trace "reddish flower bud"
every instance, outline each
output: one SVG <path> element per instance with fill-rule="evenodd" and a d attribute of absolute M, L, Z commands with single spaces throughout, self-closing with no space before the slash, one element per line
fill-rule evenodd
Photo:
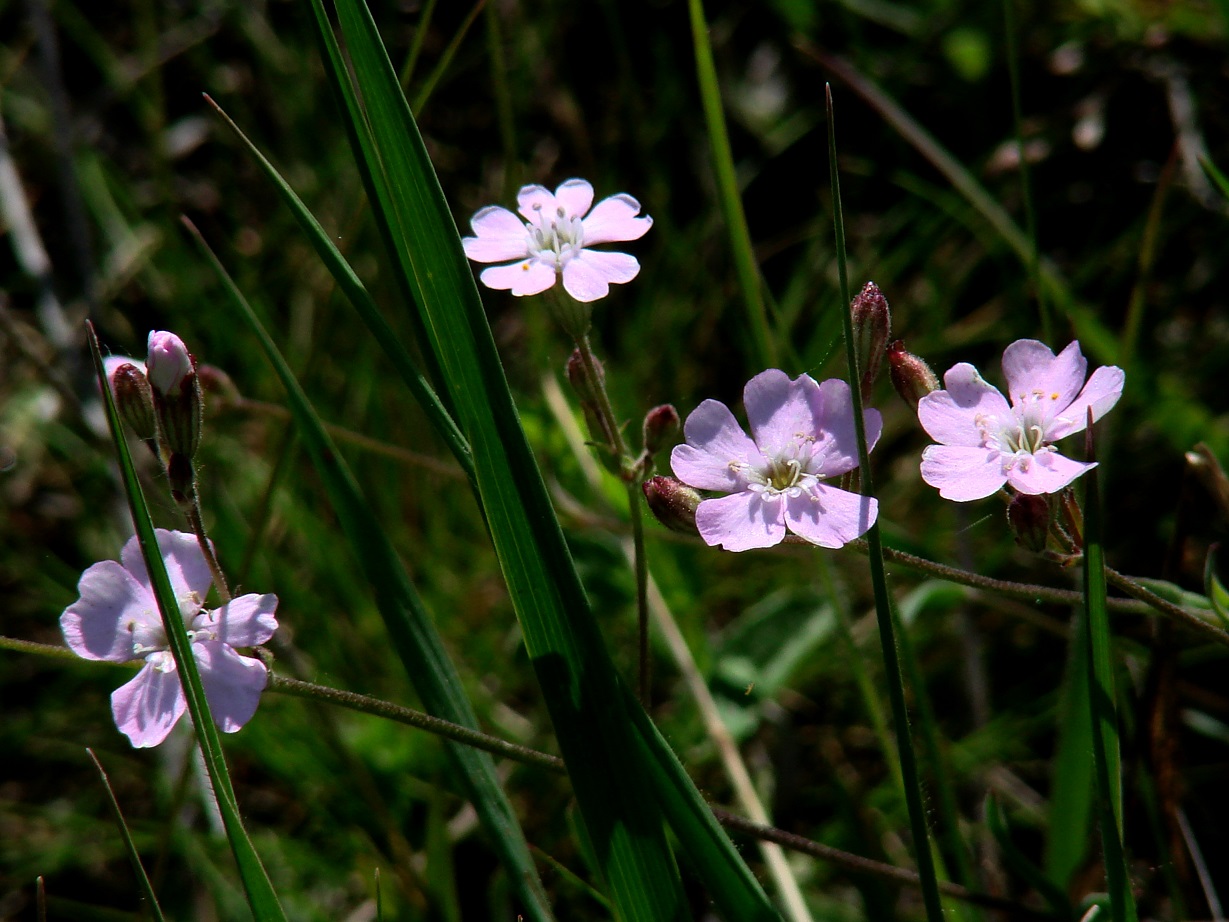
<path fill-rule="evenodd" d="M 702 499 L 698 492 L 675 478 L 666 476 L 656 476 L 644 482 L 642 486 L 649 509 L 661 524 L 672 530 L 693 535 L 698 534 L 695 522 L 696 510 Z"/>
<path fill-rule="evenodd" d="M 156 424 L 151 387 L 145 374 L 134 363 L 126 362 L 117 366 L 110 374 L 110 383 L 118 411 L 121 417 L 139 438 L 149 440 L 156 437 Z"/>
<path fill-rule="evenodd" d="M 879 373 L 884 353 L 891 331 L 891 317 L 888 302 L 876 284 L 869 280 L 851 303 L 851 314 L 855 345 L 862 369 L 861 390 L 864 399 L 868 399 L 870 390 Z"/>
<path fill-rule="evenodd" d="M 643 444 L 645 453 L 650 457 L 656 454 L 673 441 L 679 429 L 680 419 L 677 411 L 670 403 L 653 408 L 646 414 L 643 424 Z"/>
<path fill-rule="evenodd" d="M 1007 509 L 1007 518 L 1018 544 L 1027 550 L 1036 553 L 1042 553 L 1046 548 L 1049 534 L 1051 517 L 1049 503 L 1045 495 L 1017 494 L 1011 500 Z"/>
<path fill-rule="evenodd" d="M 936 376 L 924 360 L 906 351 L 902 340 L 896 340 L 888 348 L 889 374 L 894 387 L 903 400 L 915 411 L 921 398 L 927 394 L 939 389 L 940 385 Z"/>

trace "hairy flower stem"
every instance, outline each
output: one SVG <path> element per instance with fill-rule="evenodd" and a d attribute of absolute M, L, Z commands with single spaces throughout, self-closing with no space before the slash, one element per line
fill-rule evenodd
<path fill-rule="evenodd" d="M 197 540 L 208 566 L 222 604 L 230 602 L 232 597 L 229 585 L 217 559 L 206 533 L 202 517 L 195 473 L 193 469 L 188 491 L 184 494 L 177 490 L 173 490 L 174 497 L 188 520 L 191 529 Z"/>
<path fill-rule="evenodd" d="M 638 696 L 642 706 L 648 708 L 650 701 L 651 669 L 648 630 L 649 619 L 647 590 L 648 574 L 645 553 L 640 475 L 635 459 L 628 452 L 607 391 L 603 374 L 600 370 L 587 333 L 576 337 L 574 341 L 594 397 L 599 422 L 608 443 L 601 448 L 610 451 L 618 463 L 621 477 L 627 489 L 629 513 L 632 529 L 636 594 L 638 641 Z"/>

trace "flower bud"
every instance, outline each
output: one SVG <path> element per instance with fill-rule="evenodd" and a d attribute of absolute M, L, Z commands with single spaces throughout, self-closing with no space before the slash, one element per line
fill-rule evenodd
<path fill-rule="evenodd" d="M 187 377 L 194 372 L 195 363 L 181 339 L 173 333 L 162 331 L 151 331 L 148 338 L 147 372 L 149 380 L 154 389 L 165 395 L 176 395 L 180 392 Z"/>
<path fill-rule="evenodd" d="M 195 473 L 190 457 L 173 451 L 167 463 L 167 470 L 168 480 L 172 496 L 181 507 L 190 504 L 195 494 Z"/>
<path fill-rule="evenodd" d="M 861 387 L 863 398 L 867 400 L 871 388 L 879 373 L 884 353 L 891 331 L 891 317 L 888 302 L 876 284 L 869 280 L 851 303 L 851 315 L 855 346 L 862 370 Z"/>
<path fill-rule="evenodd" d="M 1050 526 L 1050 509 L 1046 495 L 1016 494 L 1007 507 L 1007 518 L 1018 545 L 1034 553 L 1042 553 L 1046 548 Z"/>
<path fill-rule="evenodd" d="M 661 524 L 672 530 L 693 535 L 698 534 L 695 520 L 696 510 L 702 499 L 698 492 L 675 478 L 666 476 L 656 476 L 644 482 L 642 486 L 649 509 Z"/>
<path fill-rule="evenodd" d="M 195 361 L 177 335 L 163 331 L 155 331 L 150 334 L 148 342 L 147 373 L 152 389 L 153 404 L 163 442 L 172 453 L 183 455 L 190 461 L 195 455 L 200 439 L 203 417 L 203 402 L 201 384 L 195 369 Z"/>
<path fill-rule="evenodd" d="M 653 408 L 646 414 L 643 424 L 643 444 L 645 453 L 650 457 L 656 454 L 673 441 L 679 429 L 680 419 L 677 411 L 670 403 Z"/>
<path fill-rule="evenodd" d="M 906 351 L 902 340 L 896 340 L 887 349 L 890 377 L 894 387 L 903 400 L 915 411 L 921 398 L 927 394 L 939 389 L 940 385 L 936 376 L 924 360 Z"/>
<path fill-rule="evenodd" d="M 116 367 L 109 376 L 110 384 L 119 414 L 124 421 L 140 439 L 148 440 L 156 438 L 156 424 L 151 387 L 146 376 L 135 363 L 125 362 Z"/>

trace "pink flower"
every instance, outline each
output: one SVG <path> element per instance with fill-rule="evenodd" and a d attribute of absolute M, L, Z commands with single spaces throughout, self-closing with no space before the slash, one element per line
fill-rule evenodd
<path fill-rule="evenodd" d="M 1077 342 L 1072 342 L 1057 356 L 1042 342 L 1021 339 L 1006 348 L 1001 362 L 1010 397 L 1010 405 L 998 390 L 986 382 L 972 365 L 961 362 L 944 375 L 945 389 L 926 394 L 918 404 L 918 417 L 925 430 L 941 444 L 926 447 L 921 465 L 922 478 L 946 499 L 965 502 L 989 496 L 1007 484 L 1024 495 L 1058 492 L 1096 464 L 1077 462 L 1060 455 L 1051 443 L 1086 429 L 1089 408 L 1097 421 L 1117 403 L 1124 385 L 1124 371 L 1112 366 L 1097 368 L 1085 384 L 1087 365 Z"/>
<path fill-rule="evenodd" d="M 820 546 L 838 548 L 865 533 L 877 519 L 877 501 L 822 483 L 825 479 L 846 473 L 858 467 L 858 452 L 851 396 L 847 382 L 833 378 L 820 384 L 805 373 L 793 381 L 781 370 L 769 369 L 752 378 L 744 389 L 744 402 L 754 440 L 747 436 L 725 404 L 707 399 L 688 416 L 684 428 L 686 443 L 673 448 L 671 466 L 678 479 L 698 489 L 727 492 L 727 496 L 703 500 L 696 511 L 696 525 L 705 542 L 733 551 L 772 546 L 782 541 L 788 530 Z M 883 425 L 879 412 L 869 408 L 864 415 L 869 445 L 874 446 Z"/>
<path fill-rule="evenodd" d="M 598 244 L 639 239 L 653 225 L 650 216 L 637 217 L 641 207 L 636 199 L 621 193 L 604 199 L 590 210 L 594 195 L 592 185 L 583 179 L 568 179 L 553 194 L 540 185 L 523 186 L 517 195 L 519 216 L 500 206 L 487 206 L 476 213 L 470 222 L 476 236 L 463 238 L 465 253 L 472 260 L 484 263 L 508 262 L 482 271 L 480 280 L 491 289 L 510 290 L 516 296 L 538 294 L 553 286 L 561 274 L 565 290 L 577 301 L 590 302 L 606 296 L 612 283 L 629 283 L 639 272 L 637 258 L 621 252 L 596 251 L 588 248 Z"/>
<path fill-rule="evenodd" d="M 112 710 L 117 726 L 137 748 L 155 746 L 163 741 L 186 709 L 186 700 L 136 537 L 123 547 L 120 563 L 108 560 L 89 566 L 78 583 L 80 598 L 65 610 L 59 622 L 68 646 L 82 658 L 118 662 L 142 658 L 145 663 L 135 677 L 112 694 Z M 193 534 L 156 529 L 158 543 L 185 624 L 213 718 L 223 732 L 236 732 L 252 717 L 267 679 L 267 669 L 260 660 L 239 655 L 235 649 L 267 642 L 276 629 L 276 595 L 244 595 L 214 611 L 201 609 L 213 579 Z"/>
<path fill-rule="evenodd" d="M 163 395 L 177 395 L 188 375 L 193 372 L 195 363 L 182 340 L 175 334 L 164 331 L 150 331 L 147 343 L 147 376 L 153 388 Z"/>

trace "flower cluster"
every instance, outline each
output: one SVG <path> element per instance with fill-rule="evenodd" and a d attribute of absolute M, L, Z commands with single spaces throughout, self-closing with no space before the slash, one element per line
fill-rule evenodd
<path fill-rule="evenodd" d="M 59 620 L 66 644 L 82 658 L 123 663 L 140 658 L 145 662 L 135 677 L 112 694 L 112 710 L 116 724 L 136 748 L 156 746 L 164 740 L 186 709 L 186 698 L 136 537 L 126 542 L 119 562 L 107 560 L 88 567 L 78 583 L 79 599 L 66 609 Z M 235 649 L 266 643 L 277 628 L 275 595 L 246 594 L 212 611 L 203 608 L 213 578 L 194 534 L 157 529 L 158 544 L 191 644 L 213 718 L 222 731 L 237 732 L 253 715 L 267 681 L 267 669 L 259 659 L 240 655 Z"/>

